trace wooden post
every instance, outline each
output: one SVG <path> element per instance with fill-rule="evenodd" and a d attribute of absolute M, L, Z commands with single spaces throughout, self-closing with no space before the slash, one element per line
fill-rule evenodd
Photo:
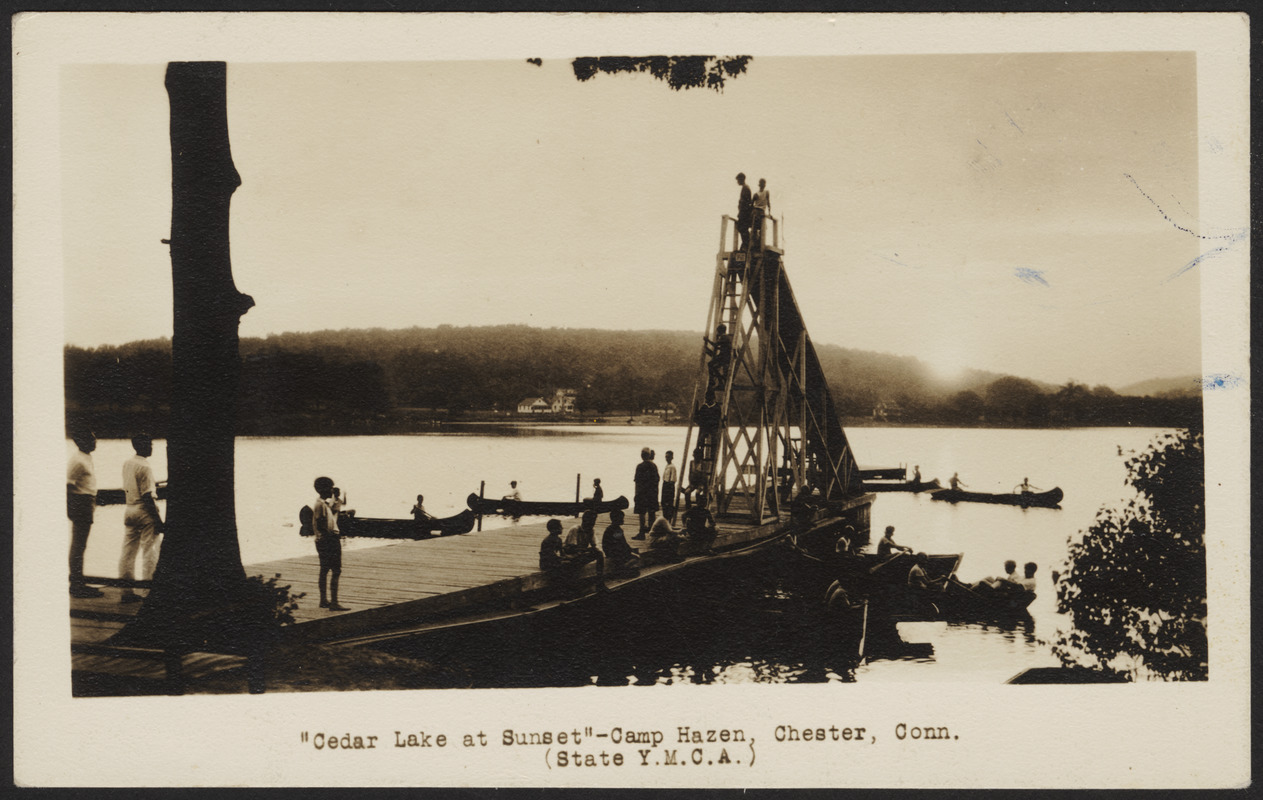
<path fill-rule="evenodd" d="M 482 522 L 483 516 L 480 509 L 477 515 L 477 531 L 481 532 L 482 528 Z M 485 480 L 480 481 L 479 500 L 483 500 L 485 491 Z"/>
<path fill-rule="evenodd" d="M 581 473 L 576 473 L 576 503 L 579 503 L 581 500 Z M 580 516 L 577 513 L 576 516 Z"/>

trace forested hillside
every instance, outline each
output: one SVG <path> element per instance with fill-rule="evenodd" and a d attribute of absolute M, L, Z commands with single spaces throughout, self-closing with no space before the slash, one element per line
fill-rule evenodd
<path fill-rule="evenodd" d="M 516 417 L 519 402 L 567 388 L 575 392 L 580 417 L 628 416 L 670 408 L 686 416 L 699 366 L 701 339 L 696 333 L 672 331 L 610 331 L 502 326 L 469 328 L 443 326 L 432 328 L 348 330 L 285 334 L 241 340 L 243 373 L 239 431 L 247 435 L 407 431 L 438 420 Z M 1119 396 L 1107 387 L 1070 384 L 1057 388 L 1015 377 L 970 371 L 954 382 L 937 381 L 918 359 L 823 345 L 816 348 L 841 414 L 888 423 L 1046 425 L 1120 424 L 1180 426 L 1200 416 L 1200 398 L 1136 398 Z M 91 349 L 65 348 L 66 410 L 95 424 L 100 435 L 122 434 L 142 426 L 161 436 L 170 402 L 170 341 L 160 340 Z"/>

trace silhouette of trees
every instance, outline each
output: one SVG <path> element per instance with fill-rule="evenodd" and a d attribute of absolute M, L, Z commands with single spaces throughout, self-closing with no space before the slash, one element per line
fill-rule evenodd
<path fill-rule="evenodd" d="M 253 435 L 288 435 L 407 431 L 429 416 L 512 412 L 524 398 L 574 389 L 578 410 L 590 414 L 689 406 L 696 377 L 701 334 L 685 332 L 647 332 L 547 329 L 508 326 L 292 333 L 240 341 L 243 358 L 238 432 Z M 825 346 L 818 349 L 840 415 L 871 420 L 879 402 L 899 404 L 891 422 L 943 425 L 1137 425 L 1186 427 L 1200 420 L 1200 397 L 1122 397 L 1107 387 L 1071 383 L 1050 392 L 1025 379 L 977 374 L 973 387 L 946 392 L 921 372 L 915 359 Z M 67 412 L 92 423 L 103 437 L 127 437 L 140 427 L 164 436 L 170 400 L 170 341 L 154 340 L 115 347 L 65 348 Z"/>
<path fill-rule="evenodd" d="M 979 394 L 970 390 L 963 390 L 953 395 L 947 402 L 952 416 L 962 424 L 973 424 L 981 418 L 985 411 L 985 402 Z"/>
<path fill-rule="evenodd" d="M 752 56 L 721 57 L 695 55 L 691 56 L 664 56 L 630 57 L 626 56 L 582 57 L 573 60 L 572 65 L 576 79 L 582 82 L 590 80 L 600 73 L 612 74 L 623 73 L 646 73 L 658 80 L 665 81 L 672 90 L 677 91 L 693 88 L 707 88 L 721 93 L 727 79 L 744 74 Z"/>
<path fill-rule="evenodd" d="M 1031 381 L 1016 377 L 1006 376 L 993 382 L 986 388 L 985 399 L 985 408 L 989 421 L 1015 423 L 1037 421 L 1044 407 L 1041 400 L 1043 394 L 1037 385 Z"/>
<path fill-rule="evenodd" d="M 1073 631 L 1059 635 L 1053 650 L 1065 664 L 1076 663 L 1131 677 L 1152 676 L 1165 679 L 1204 680 L 1208 677 L 1203 433 L 1186 430 L 1160 437 L 1148 450 L 1127 461 L 1128 481 L 1138 495 L 1121 509 L 1103 508 L 1081 540 L 1070 544 L 1068 568 L 1057 580 L 1058 611 L 1072 615 Z"/>

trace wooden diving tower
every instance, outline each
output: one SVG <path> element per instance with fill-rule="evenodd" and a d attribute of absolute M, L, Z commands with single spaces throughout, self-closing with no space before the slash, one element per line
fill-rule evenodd
<path fill-rule="evenodd" d="M 865 493 L 859 468 L 840 423 L 825 377 L 787 276 L 779 240 L 779 221 L 769 214 L 753 229 L 746 249 L 740 249 L 735 219 L 723 216 L 719 249 L 681 474 L 706 488 L 706 505 L 717 518 L 759 525 L 788 514 L 794 504 L 831 510 L 855 529 L 857 547 L 869 540 L 872 494 Z"/>

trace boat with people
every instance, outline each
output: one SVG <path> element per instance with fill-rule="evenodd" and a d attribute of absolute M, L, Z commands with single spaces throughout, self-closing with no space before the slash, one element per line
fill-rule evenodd
<path fill-rule="evenodd" d="M 1062 490 L 1058 486 L 1043 492 L 1022 491 L 1005 493 L 989 493 L 952 489 L 931 490 L 930 495 L 932 499 L 954 503 L 961 502 L 970 502 L 1011 505 L 1025 507 L 1035 507 L 1058 508 L 1063 496 Z"/>
<path fill-rule="evenodd" d="M 467 498 L 467 506 L 474 513 L 486 515 L 497 514 L 514 517 L 535 516 L 577 516 L 589 508 L 594 508 L 598 514 L 627 509 L 630 503 L 624 495 L 614 499 L 593 504 L 592 500 L 572 501 L 526 501 L 509 498 L 481 498 L 476 494 L 471 493 Z"/>
<path fill-rule="evenodd" d="M 886 556 L 864 553 L 817 555 L 794 545 L 794 550 L 816 590 L 822 592 L 822 603 L 836 616 L 851 618 L 862 609 L 870 620 L 901 621 L 987 621 L 1020 617 L 1035 598 L 1035 593 L 1009 580 L 994 580 L 968 584 L 955 576 L 964 554 L 929 554 L 922 565 L 925 586 L 910 580 L 910 573 L 918 562 L 918 556 L 907 552 Z"/>
<path fill-rule="evenodd" d="M 472 510 L 466 509 L 455 515 L 443 518 L 407 519 L 360 517 L 345 513 L 339 514 L 339 530 L 342 536 L 349 537 L 395 539 L 425 539 L 437 536 L 448 536 L 468 533 L 474 528 L 477 516 Z"/>

